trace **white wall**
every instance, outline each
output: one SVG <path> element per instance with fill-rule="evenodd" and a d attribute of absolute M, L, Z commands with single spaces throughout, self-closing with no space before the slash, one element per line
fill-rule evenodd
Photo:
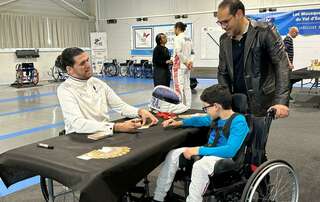
<path fill-rule="evenodd" d="M 131 17 L 140 17 L 156 15 L 173 14 L 179 14 L 206 11 L 215 10 L 220 1 L 218 0 L 165 0 L 161 1 L 145 0 L 119 0 L 115 1 L 111 0 L 100 0 L 99 4 L 100 6 L 100 19 Z M 117 24 L 108 24 L 105 22 L 100 22 L 99 27 L 100 31 L 106 31 L 108 39 L 108 54 L 109 58 L 116 58 L 121 61 L 130 58 L 131 36 L 131 26 L 136 25 L 149 25 L 174 23 L 178 21 L 172 16 L 167 16 L 165 17 L 149 17 L 148 22 L 138 22 L 134 19 L 120 19 Z M 200 41 L 200 31 L 203 26 L 211 26 L 216 27 L 216 20 L 211 13 L 207 14 L 189 15 L 189 18 L 185 19 L 180 19 L 184 22 L 189 22 L 193 23 L 193 33 L 194 47 L 196 55 L 195 62 L 195 66 L 200 67 L 217 67 L 218 61 L 200 60 L 200 53 L 201 48 Z M 310 64 L 310 59 L 319 58 L 320 37 L 318 36 L 303 37 L 299 36 L 295 41 L 295 59 L 294 63 L 297 68 L 302 68 Z M 244 1 L 246 8 L 251 8 L 266 7 L 280 5 L 291 5 L 313 3 L 320 3 L 320 1 L 310 0 L 294 0 L 296 1 L 288 0 L 280 1 L 282 0 L 247 0 Z M 320 8 L 320 6 L 309 6 L 305 7 L 301 7 L 279 8 L 278 11 L 286 11 L 311 8 Z M 259 10 L 248 10 L 247 13 L 257 13 Z"/>

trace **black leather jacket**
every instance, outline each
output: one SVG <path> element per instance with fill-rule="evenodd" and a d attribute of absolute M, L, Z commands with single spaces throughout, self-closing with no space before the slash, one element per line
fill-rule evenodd
<path fill-rule="evenodd" d="M 251 112 L 257 116 L 264 116 L 269 107 L 275 104 L 281 104 L 288 105 L 288 99 L 289 65 L 287 56 L 283 42 L 275 27 L 273 25 L 263 22 L 257 22 L 250 19 L 250 24 L 248 29 L 244 52 L 244 75 Z M 218 79 L 219 83 L 228 86 L 231 92 L 233 92 L 233 69 L 232 46 L 232 39 L 225 33 L 220 38 L 220 51 L 219 56 Z"/>

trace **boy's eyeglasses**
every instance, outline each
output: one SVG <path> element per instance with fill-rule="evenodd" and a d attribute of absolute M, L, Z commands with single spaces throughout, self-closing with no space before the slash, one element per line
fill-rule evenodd
<path fill-rule="evenodd" d="M 201 109 L 206 113 L 207 113 L 208 109 L 209 108 L 214 106 L 216 105 L 213 104 L 206 106 Z"/>

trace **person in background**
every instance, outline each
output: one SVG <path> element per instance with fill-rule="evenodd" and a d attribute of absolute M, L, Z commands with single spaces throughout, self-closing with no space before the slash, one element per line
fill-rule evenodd
<path fill-rule="evenodd" d="M 274 25 L 266 22 L 259 22 L 249 19 L 245 15 L 245 8 L 243 4 L 240 0 L 223 0 L 218 7 L 217 17 L 218 19 L 217 23 L 226 31 L 220 38 L 219 64 L 218 67 L 218 83 L 227 86 L 232 94 L 237 93 L 241 93 L 247 95 L 249 103 L 250 112 L 256 116 L 265 116 L 270 107 L 276 109 L 276 118 L 283 118 L 289 116 L 289 110 L 288 106 L 289 102 L 288 96 L 289 88 L 289 62 L 282 39 Z"/>
<path fill-rule="evenodd" d="M 289 66 L 290 73 L 291 73 L 294 67 L 293 64 L 294 54 L 294 50 L 293 39 L 297 37 L 299 33 L 299 31 L 297 27 L 291 27 L 286 37 L 285 37 L 283 41 L 285 46 L 285 49 L 288 55 L 289 61 L 290 61 Z M 295 82 L 290 80 L 289 89 L 289 99 L 292 100 L 292 97 L 290 96 L 293 86 L 293 85 Z"/>
<path fill-rule="evenodd" d="M 192 44 L 191 39 L 186 36 L 184 32 L 185 32 L 187 25 L 181 22 L 177 22 L 174 27 L 174 31 L 176 36 L 174 40 L 173 65 L 172 72 L 174 88 L 175 92 L 179 95 L 183 104 L 184 104 L 189 108 L 191 108 L 191 103 L 192 95 L 190 85 L 190 74 L 193 67 L 193 55 Z"/>
<path fill-rule="evenodd" d="M 154 48 L 153 53 L 153 59 L 152 59 L 154 70 L 153 74 L 154 78 L 154 87 L 155 87 L 159 85 L 163 85 L 169 87 L 170 87 L 170 82 L 171 78 L 169 66 L 173 62 L 169 59 L 171 58 L 169 51 L 165 46 L 167 42 L 167 38 L 165 34 L 161 33 L 159 33 L 156 37 L 155 41 L 156 39 L 157 46 Z"/>
<path fill-rule="evenodd" d="M 93 133 L 102 132 L 107 136 L 112 135 L 117 132 L 136 132 L 136 129 L 140 127 L 146 123 L 147 119 L 151 119 L 151 124 L 155 124 L 159 121 L 150 112 L 144 109 L 139 109 L 129 105 L 122 100 L 106 83 L 94 77 L 93 76 L 93 72 L 89 60 L 89 55 L 81 49 L 76 47 L 64 49 L 61 55 L 62 67 L 63 70 L 67 71 L 69 78 L 61 84 L 59 86 L 57 90 L 58 99 L 61 106 L 62 112 L 64 118 L 66 134 L 73 133 Z M 141 122 L 136 119 L 129 120 L 129 121 L 113 123 L 111 121 L 108 113 L 110 110 L 114 110 L 124 116 L 131 118 L 140 117 L 142 121 Z"/>

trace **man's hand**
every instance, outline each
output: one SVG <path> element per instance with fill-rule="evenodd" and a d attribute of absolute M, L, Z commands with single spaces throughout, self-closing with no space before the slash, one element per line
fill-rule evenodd
<path fill-rule="evenodd" d="M 289 61 L 289 69 L 291 70 L 295 69 L 294 68 L 293 64 Z"/>
<path fill-rule="evenodd" d="M 168 60 L 167 59 L 166 64 L 171 64 L 172 66 L 173 62 L 172 60 Z"/>
<path fill-rule="evenodd" d="M 278 104 L 276 105 L 275 105 L 269 108 L 269 110 L 272 108 L 276 110 L 276 118 L 284 118 L 289 116 L 289 109 L 286 105 Z"/>
<path fill-rule="evenodd" d="M 171 127 L 178 127 L 183 125 L 182 121 L 176 121 L 173 119 L 169 119 L 167 120 L 163 122 L 162 121 L 162 125 L 164 128 Z"/>
<path fill-rule="evenodd" d="M 120 123 L 115 123 L 114 126 L 114 131 L 119 132 L 133 133 L 137 132 L 137 128 L 140 128 L 141 126 L 141 120 L 133 119 L 131 120 L 130 120 Z"/>
<path fill-rule="evenodd" d="M 148 111 L 144 109 L 139 109 L 138 113 L 142 120 L 142 125 L 145 125 L 147 121 L 147 119 L 150 119 L 151 121 L 151 125 L 154 125 L 158 123 L 158 119 L 154 116 Z"/>
<path fill-rule="evenodd" d="M 186 148 L 184 152 L 183 153 L 183 154 L 185 158 L 190 160 L 191 158 L 191 156 L 198 155 L 199 153 L 199 147 L 188 147 L 190 148 Z"/>

